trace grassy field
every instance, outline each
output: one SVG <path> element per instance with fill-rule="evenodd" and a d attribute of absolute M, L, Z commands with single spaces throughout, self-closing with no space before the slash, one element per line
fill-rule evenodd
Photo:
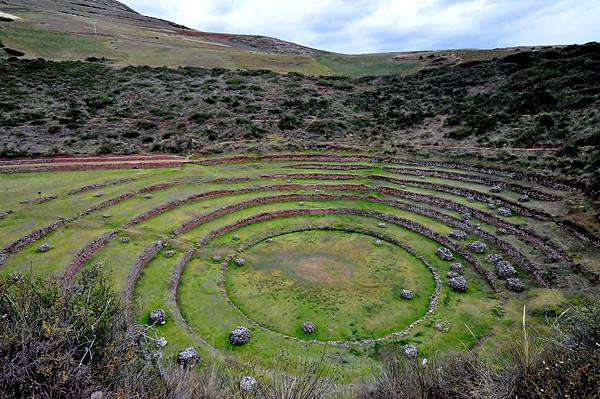
<path fill-rule="evenodd" d="M 335 233 L 314 231 L 280 236 L 269 242 L 263 242 L 242 254 L 249 267 L 245 268 L 231 267 L 227 269 L 226 284 L 229 297 L 245 314 L 278 332 L 303 339 L 336 340 L 357 340 L 384 336 L 419 318 L 427 311 L 428 298 L 434 291 L 432 276 L 418 260 L 391 245 L 376 246 L 372 237 L 340 232 Z M 315 334 L 309 335 L 302 331 L 302 323 L 310 321 L 319 326 Z M 403 301 L 399 293 L 406 288 L 416 293 L 415 300 Z"/>
<path fill-rule="evenodd" d="M 463 266 L 469 289 L 463 293 L 451 290 L 447 276 L 452 262 L 441 260 L 435 253 L 442 244 L 413 229 L 416 224 L 443 238 L 464 218 L 461 212 L 408 197 L 398 198 L 380 193 L 382 186 L 409 193 L 427 195 L 494 216 L 495 212 L 485 201 L 470 201 L 465 196 L 435 190 L 435 184 L 450 184 L 457 188 L 489 193 L 489 185 L 383 172 L 384 163 L 341 173 L 353 175 L 351 179 L 335 180 L 319 178 L 341 172 L 324 169 L 328 165 L 362 165 L 358 162 L 314 163 L 323 169 L 298 169 L 293 161 L 205 165 L 187 165 L 180 168 L 109 171 L 49 172 L 0 174 L 0 213 L 12 210 L 0 220 L 0 243 L 4 249 L 18 239 L 61 218 L 70 218 L 67 224 L 6 256 L 0 273 L 29 272 L 61 276 L 88 242 L 115 229 L 119 235 L 86 258 L 82 268 L 101 262 L 109 274 L 114 288 L 132 301 L 128 305 L 137 323 L 148 324 L 150 311 L 160 308 L 167 312 L 167 324 L 154 327 L 152 334 L 168 339 L 162 355 L 169 360 L 188 345 L 198 348 L 206 362 L 213 360 L 258 375 L 277 367 L 282 358 L 320 361 L 327 374 L 336 375 L 341 382 L 350 382 L 373 371 L 389 353 L 402 352 L 404 344 L 415 344 L 422 356 L 473 349 L 492 354 L 502 350 L 518 328 L 522 310 L 526 304 L 532 325 L 545 329 L 547 313 L 560 311 L 587 295 L 595 295 L 597 288 L 584 277 L 573 272 L 566 260 L 546 264 L 547 251 L 524 235 L 497 236 L 536 265 L 550 284 L 544 288 L 511 254 L 492 241 L 478 237 L 477 230 L 496 236 L 496 222 L 474 218 L 462 221 L 471 229 L 465 241 L 453 241 L 458 249 L 480 240 L 488 246 L 484 254 L 470 254 L 497 287 L 494 291 L 466 257 L 454 256 Z M 517 228 L 542 236 L 553 233 L 545 243 L 557 247 L 592 270 L 600 270 L 598 249 L 580 240 L 557 223 L 516 214 L 505 220 Z M 512 262 L 527 289 L 519 293 L 507 290 L 486 256 L 496 252 Z M 551 210 L 558 215 L 567 209 L 560 206 L 576 193 L 539 188 L 558 197 L 558 201 L 532 200 L 522 206 L 532 210 Z M 253 336 L 247 345 L 231 346 L 228 332 L 239 326 L 249 327 Z M 269 221 L 255 218 L 291 211 L 326 210 L 334 214 L 280 216 Z M 433 184 L 432 188 L 411 187 L 375 179 L 379 176 Z M 157 255 L 140 263 L 140 254 L 158 240 L 168 243 Z M 383 229 L 378 214 L 410 221 L 412 228 L 388 222 Z M 80 212 L 129 192 L 125 199 L 80 216 Z M 497 195 L 500 200 L 516 203 L 519 194 L 506 189 Z M 306 320 L 316 323 L 316 333 L 306 335 L 301 326 Z M 131 225 L 132 218 L 167 205 L 173 204 Z M 201 220 L 179 235 L 174 230 L 191 220 Z M 166 182 L 174 183 L 147 194 L 143 188 Z M 416 293 L 413 300 L 403 299 L 400 294 L 406 288 Z M 440 290 L 436 295 L 435 277 L 426 264 L 439 274 Z M 179 266 L 186 253 L 196 250 L 189 263 Z M 92 184 L 101 186 L 72 194 L 68 192 Z M 243 258 L 246 264 L 239 268 L 227 259 Z M 37 250 L 43 242 L 52 245 L 48 253 Z M 385 234 L 380 246 L 371 234 Z M 428 314 L 432 295 L 438 305 Z M 247 219 L 252 221 L 241 226 L 228 227 Z M 316 173 L 302 178 L 293 177 L 298 173 Z M 349 209 L 372 214 L 348 214 Z M 35 199 L 53 197 L 39 205 Z M 430 211 L 451 219 L 430 216 Z M 444 172 L 444 168 L 420 167 Z M 244 177 L 241 181 L 225 180 Z"/>
<path fill-rule="evenodd" d="M 229 45 L 221 45 L 198 39 L 183 37 L 166 32 L 159 32 L 101 19 L 85 22 L 62 19 L 38 12 L 24 14 L 22 21 L 12 23 L 0 29 L 0 39 L 6 46 L 23 51 L 28 58 L 42 58 L 59 61 L 72 60 L 83 60 L 89 57 L 106 58 L 118 66 L 132 65 L 162 67 L 194 66 L 198 67 L 255 70 L 270 70 L 281 73 L 296 72 L 317 76 L 326 75 L 362 76 L 414 72 L 418 63 L 396 61 L 389 55 L 371 55 L 359 56 L 336 54 L 319 57 L 301 54 L 279 54 L 254 51 Z M 102 34 L 94 35 L 94 27 Z"/>
<path fill-rule="evenodd" d="M 10 47 L 19 49 L 32 57 L 61 60 L 78 60 L 85 59 L 89 57 L 96 57 L 100 58 L 104 57 L 109 59 L 122 58 L 125 54 L 111 47 L 109 39 L 80 34 L 79 35 L 32 28 L 21 28 L 9 26 L 0 30 L 0 40 L 6 45 Z"/>
<path fill-rule="evenodd" d="M 395 53 L 385 53 L 382 54 L 346 55 L 336 54 L 324 55 L 317 58 L 319 62 L 327 67 L 337 75 L 351 76 L 353 77 L 379 75 L 392 75 L 413 73 L 422 68 L 422 64 L 415 60 L 402 61 L 394 59 Z"/>

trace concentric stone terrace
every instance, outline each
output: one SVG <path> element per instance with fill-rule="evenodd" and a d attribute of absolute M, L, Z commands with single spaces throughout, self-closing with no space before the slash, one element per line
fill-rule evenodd
<path fill-rule="evenodd" d="M 543 309 L 569 302 L 572 291 L 597 289 L 600 246 L 595 236 L 567 218 L 567 205 L 581 195 L 566 185 L 545 178 L 487 166 L 360 155 L 305 154 L 280 154 L 256 157 L 245 156 L 191 160 L 175 156 L 92 158 L 4 161 L 0 164 L 0 272 L 22 277 L 28 271 L 61 277 L 67 282 L 76 278 L 82 269 L 100 263 L 108 271 L 127 308 L 128 323 L 149 325 L 156 331 L 157 347 L 164 357 L 191 367 L 210 359 L 226 362 L 245 371 L 249 365 L 268 371 L 281 354 L 321 361 L 349 381 L 372 370 L 386 352 L 399 352 L 414 357 L 484 345 L 499 349 L 518 324 L 523 305 L 534 311 L 530 323 L 545 323 Z"/>

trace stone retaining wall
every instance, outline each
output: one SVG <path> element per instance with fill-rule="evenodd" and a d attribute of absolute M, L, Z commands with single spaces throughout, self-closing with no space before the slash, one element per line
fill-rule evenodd
<path fill-rule="evenodd" d="M 496 186 L 500 186 L 514 192 L 527 195 L 532 198 L 547 201 L 556 201 L 560 199 L 557 196 L 549 194 L 527 187 L 516 184 L 481 176 L 434 170 L 404 168 L 382 167 L 383 170 L 391 173 L 417 176 L 432 177 L 444 179 L 461 181 L 480 184 L 492 187 Z"/>
<path fill-rule="evenodd" d="M 89 164 L 85 163 L 81 164 L 65 165 L 44 165 L 36 166 L 14 167 L 0 167 L 0 174 L 8 174 L 32 172 L 56 172 L 83 171 L 106 170 L 146 169 L 167 168 L 179 168 L 184 165 L 185 161 L 172 161 L 170 162 L 147 162 L 125 163 L 121 163 Z"/>
<path fill-rule="evenodd" d="M 8 245 L 0 252 L 7 256 L 15 253 L 19 251 L 50 233 L 67 224 L 102 209 L 115 205 L 131 198 L 136 195 L 158 191 L 167 189 L 176 185 L 178 182 L 168 182 L 150 186 L 115 197 L 93 206 L 85 210 L 80 212 L 77 216 L 68 218 L 62 218 L 55 222 L 34 231 Z"/>
<path fill-rule="evenodd" d="M 62 279 L 68 282 L 72 280 L 92 257 L 98 253 L 102 249 L 113 239 L 118 235 L 118 231 L 111 231 L 91 240 L 73 259 L 68 267 Z"/>
<path fill-rule="evenodd" d="M 84 186 L 79 188 L 68 191 L 66 194 L 70 196 L 79 194 L 87 192 L 93 190 L 95 190 L 111 186 L 123 184 L 131 182 L 137 180 L 137 178 L 122 178 L 124 179 L 111 180 Z"/>
<path fill-rule="evenodd" d="M 341 214 L 370 217 L 401 226 L 418 233 L 451 249 L 470 263 L 488 284 L 492 288 L 495 290 L 495 284 L 491 276 L 473 255 L 459 247 L 446 237 L 436 233 L 416 222 L 394 216 L 372 211 L 361 210 L 350 208 L 316 208 L 314 209 L 299 209 L 285 210 L 268 213 L 263 213 L 239 221 L 233 224 L 223 227 L 212 232 L 201 240 L 198 244 L 203 245 L 227 233 L 252 224 L 284 217 L 316 215 L 337 215 Z"/>
<path fill-rule="evenodd" d="M 566 255 L 549 244 L 547 239 L 540 237 L 534 233 L 484 212 L 449 200 L 429 195 L 413 193 L 389 187 L 382 187 L 372 188 L 367 186 L 347 184 L 339 185 L 307 184 L 282 184 L 257 187 L 251 187 L 228 190 L 219 190 L 193 195 L 184 200 L 174 201 L 153 209 L 127 223 L 129 225 L 139 223 L 149 219 L 171 209 L 206 198 L 218 196 L 236 195 L 250 192 L 263 191 L 314 190 L 337 190 L 363 192 L 367 193 L 374 191 L 386 195 L 408 199 L 413 201 L 426 203 L 463 213 L 468 213 L 479 219 L 497 227 L 504 228 L 526 241 L 531 243 L 537 248 L 549 256 L 563 261 L 576 271 L 576 268 Z M 532 274 L 540 284 L 546 284 L 535 267 L 528 259 L 512 246 L 508 247 L 505 242 L 491 235 L 485 236 L 493 242 L 499 243 L 505 249 L 509 250 L 514 256 L 515 261 L 525 270 Z M 182 234 L 205 222 L 209 216 L 204 215 L 186 223 L 175 230 L 175 234 Z M 444 218 L 452 227 L 468 226 L 461 221 L 438 212 L 434 217 L 434 212 L 429 212 L 430 216 L 440 219 Z M 301 196 L 287 197 L 289 201 L 299 201 L 311 199 L 309 197 Z M 419 207 L 412 210 L 425 215 L 428 211 Z M 467 229 L 481 234 L 473 225 Z M 218 214 L 224 214 L 222 210 L 218 210 Z M 236 203 L 235 208 L 242 209 Z M 392 206 L 400 207 L 400 203 Z M 253 205 L 243 204 L 244 207 Z M 578 268 L 585 269 L 585 265 Z M 353 199 L 362 199 L 357 197 Z"/>
<path fill-rule="evenodd" d="M 209 165 L 229 163 L 254 162 L 265 161 L 275 162 L 294 161 L 314 161 L 337 162 L 374 162 L 398 164 L 410 166 L 431 167 L 436 167 L 448 169 L 456 169 L 497 176 L 511 178 L 517 180 L 523 180 L 538 184 L 558 190 L 569 191 L 576 191 L 576 189 L 569 184 L 544 176 L 536 174 L 528 174 L 507 170 L 472 164 L 454 162 L 438 161 L 414 160 L 389 157 L 363 155 L 343 156 L 328 154 L 299 155 L 295 154 L 278 154 L 276 155 L 270 155 L 253 157 L 251 156 L 238 156 L 210 159 L 192 162 L 204 165 Z"/>
<path fill-rule="evenodd" d="M 126 283 L 126 287 L 123 293 L 123 300 L 125 304 L 125 316 L 129 326 L 134 326 L 133 317 L 133 313 L 131 309 L 131 304 L 136 283 L 143 269 L 161 250 L 163 246 L 161 241 L 157 241 L 144 249 L 137 259 L 133 267 L 130 271 Z"/>

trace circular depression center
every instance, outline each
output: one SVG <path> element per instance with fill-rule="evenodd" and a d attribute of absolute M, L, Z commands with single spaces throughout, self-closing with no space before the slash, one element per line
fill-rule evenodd
<path fill-rule="evenodd" d="M 225 276 L 226 291 L 233 303 L 247 316 L 273 331 L 303 339 L 332 340 L 359 340 L 382 337 L 401 330 L 426 313 L 429 305 L 429 297 L 436 291 L 432 274 L 421 261 L 402 248 L 384 241 L 376 243 L 373 237 L 358 233 L 338 231 L 312 230 L 285 234 L 258 243 L 241 254 L 246 263 L 243 267 L 229 266 Z M 308 335 L 302 329 L 303 322 L 312 321 L 316 326 L 315 333 Z M 415 295 L 412 300 L 403 299 L 401 295 L 403 289 L 410 289 Z"/>

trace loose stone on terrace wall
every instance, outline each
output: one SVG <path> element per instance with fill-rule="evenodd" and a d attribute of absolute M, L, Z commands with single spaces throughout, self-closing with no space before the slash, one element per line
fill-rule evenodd
<path fill-rule="evenodd" d="M 446 261 L 450 261 L 454 259 L 454 257 L 452 253 L 449 249 L 444 247 L 440 247 L 436 252 L 436 253 L 441 259 Z"/>
<path fill-rule="evenodd" d="M 508 278 L 506 284 L 507 289 L 508 289 L 515 292 L 519 292 L 524 291 L 525 287 L 522 281 L 518 278 L 514 277 L 515 278 Z"/>
<path fill-rule="evenodd" d="M 408 289 L 403 289 L 401 293 L 402 298 L 407 299 L 409 300 L 414 298 L 414 292 Z"/>
<path fill-rule="evenodd" d="M 482 243 L 484 242 L 477 241 L 468 245 L 468 249 L 472 252 L 481 254 L 485 252 L 487 248 L 486 244 Z"/>
<path fill-rule="evenodd" d="M 165 251 L 164 255 L 168 258 L 172 257 L 177 253 L 173 250 L 167 250 L 169 251 Z"/>
<path fill-rule="evenodd" d="M 303 331 L 308 334 L 312 334 L 316 329 L 316 327 L 314 323 L 312 322 L 305 322 L 303 325 Z"/>
<path fill-rule="evenodd" d="M 51 247 L 48 243 L 44 243 L 38 247 L 38 252 L 42 253 L 47 252 L 51 249 Z"/>
<path fill-rule="evenodd" d="M 486 259 L 491 263 L 493 263 L 495 264 L 503 260 L 503 258 L 500 254 L 494 253 L 489 255 L 488 255 Z"/>
<path fill-rule="evenodd" d="M 510 262 L 504 261 L 499 261 L 496 266 L 496 270 L 498 277 L 499 278 L 505 280 L 511 278 L 517 277 L 517 273 L 516 271 Z"/>
<path fill-rule="evenodd" d="M 512 216 L 512 212 L 510 209 L 503 207 L 497 209 L 497 214 L 501 216 L 508 217 Z"/>
<path fill-rule="evenodd" d="M 416 358 L 418 355 L 418 350 L 416 346 L 409 344 L 408 344 L 403 347 L 404 353 L 407 358 L 412 359 Z"/>
<path fill-rule="evenodd" d="M 234 260 L 235 265 L 236 265 L 240 267 L 245 265 L 245 260 L 241 258 L 238 258 Z"/>
<path fill-rule="evenodd" d="M 165 337 L 159 337 L 156 342 L 157 349 L 158 348 L 164 348 L 168 343 L 168 342 Z"/>
<path fill-rule="evenodd" d="M 457 277 L 461 276 L 460 275 L 459 273 L 452 271 L 448 273 L 447 276 L 450 279 Z"/>
<path fill-rule="evenodd" d="M 466 239 L 467 235 L 467 233 L 461 230 L 452 230 L 448 235 L 448 237 L 453 239 L 462 240 Z"/>
<path fill-rule="evenodd" d="M 241 379 L 240 384 L 240 389 L 245 392 L 249 392 L 253 391 L 256 387 L 257 383 L 256 379 L 250 376 L 246 376 Z"/>
<path fill-rule="evenodd" d="M 456 262 L 451 265 L 451 270 L 456 273 L 462 274 L 464 272 L 464 268 L 461 263 L 457 262 Z"/>
<path fill-rule="evenodd" d="M 450 286 L 452 290 L 459 292 L 465 292 L 467 289 L 467 281 L 464 277 L 460 276 L 460 277 L 451 278 L 450 281 Z"/>

